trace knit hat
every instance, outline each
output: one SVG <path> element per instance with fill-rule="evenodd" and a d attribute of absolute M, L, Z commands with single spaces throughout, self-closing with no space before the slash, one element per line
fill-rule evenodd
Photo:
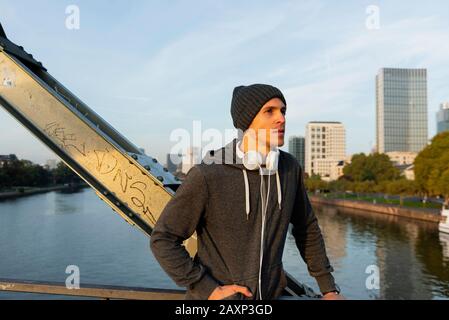
<path fill-rule="evenodd" d="M 249 86 L 239 86 L 234 89 L 231 105 L 231 114 L 235 128 L 245 131 L 249 128 L 253 120 L 259 112 L 263 105 L 273 98 L 279 98 L 286 105 L 285 99 L 281 91 L 277 88 L 270 85 L 262 84 L 254 84 Z"/>

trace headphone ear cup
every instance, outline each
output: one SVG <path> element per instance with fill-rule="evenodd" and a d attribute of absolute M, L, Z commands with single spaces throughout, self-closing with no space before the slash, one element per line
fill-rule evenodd
<path fill-rule="evenodd" d="M 243 163 L 246 169 L 251 170 L 255 170 L 259 168 L 259 167 L 262 163 L 262 157 L 260 153 L 256 151 L 249 151 L 245 153 L 243 159 Z"/>
<path fill-rule="evenodd" d="M 270 151 L 267 156 L 266 161 L 266 168 L 269 170 L 273 171 L 277 171 L 278 167 L 279 155 L 279 150 L 275 150 L 277 151 Z"/>

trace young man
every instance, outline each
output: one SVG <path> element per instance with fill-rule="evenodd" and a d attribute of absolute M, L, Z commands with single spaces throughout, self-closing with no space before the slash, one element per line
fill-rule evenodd
<path fill-rule="evenodd" d="M 234 125 L 242 135 L 221 149 L 209 153 L 200 165 L 196 165 L 188 172 L 187 177 L 163 211 L 152 233 L 150 244 L 153 254 L 167 274 L 180 286 L 187 287 L 186 299 L 278 299 L 287 283 L 282 264 L 282 258 L 289 222 L 293 225 L 292 232 L 301 255 L 307 264 L 309 273 L 316 279 L 325 299 L 340 299 L 332 274 L 333 269 L 328 260 L 322 235 L 305 189 L 302 168 L 293 156 L 276 148 L 284 145 L 286 102 L 280 90 L 270 85 L 256 84 L 249 86 L 241 86 L 234 89 L 231 107 L 231 113 Z M 198 239 L 198 252 L 192 260 L 181 243 L 196 231 Z"/>

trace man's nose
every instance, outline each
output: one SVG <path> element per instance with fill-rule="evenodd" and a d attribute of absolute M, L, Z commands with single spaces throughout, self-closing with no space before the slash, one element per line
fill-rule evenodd
<path fill-rule="evenodd" d="M 279 112 L 279 114 L 277 118 L 277 121 L 275 122 L 282 124 L 284 124 L 286 120 L 285 117 L 285 115 L 281 112 Z"/>

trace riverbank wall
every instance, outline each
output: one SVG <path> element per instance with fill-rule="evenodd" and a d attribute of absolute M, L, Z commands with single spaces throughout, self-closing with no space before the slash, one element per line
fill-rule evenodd
<path fill-rule="evenodd" d="M 337 199 L 327 199 L 320 196 L 310 195 L 309 197 L 312 204 L 334 206 L 345 208 L 349 208 L 373 212 L 383 214 L 405 217 L 406 218 L 438 223 L 444 220 L 444 218 L 438 209 L 429 209 L 407 208 L 393 205 L 381 204 L 375 204 L 364 201 Z"/>
<path fill-rule="evenodd" d="M 73 186 L 67 185 L 59 185 L 55 186 L 39 188 L 25 189 L 24 188 L 23 192 L 19 191 L 4 192 L 0 192 L 0 200 L 10 199 L 15 198 L 28 196 L 45 193 L 53 191 L 64 191 L 71 190 L 75 187 Z M 87 183 L 82 185 L 76 186 L 76 188 L 81 188 L 88 187 Z"/>

